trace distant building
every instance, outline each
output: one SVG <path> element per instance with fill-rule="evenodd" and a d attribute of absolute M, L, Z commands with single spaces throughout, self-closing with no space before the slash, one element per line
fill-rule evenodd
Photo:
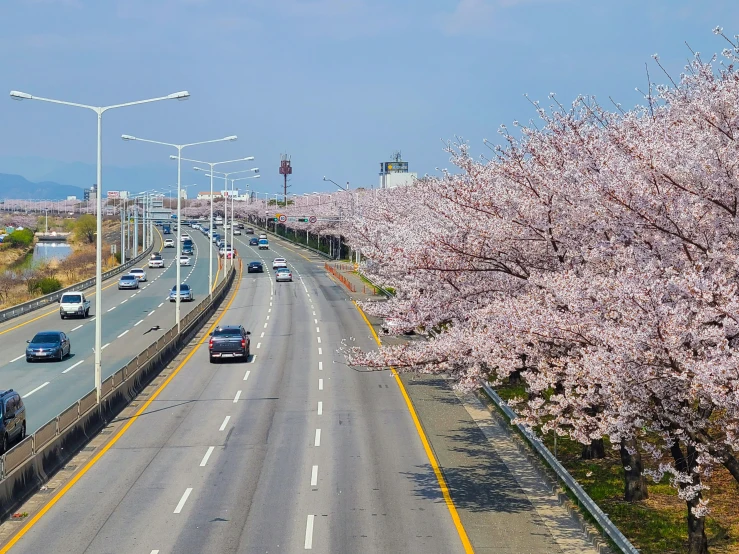
<path fill-rule="evenodd" d="M 75 196 L 67 196 L 66 200 L 69 201 L 76 201 L 77 199 L 77 197 Z"/>
<path fill-rule="evenodd" d="M 198 200 L 209 200 L 210 198 L 210 194 L 209 190 L 204 192 L 198 192 L 197 197 Z M 218 199 L 223 197 L 223 196 L 220 192 L 216 191 L 214 191 L 213 196 L 214 199 Z"/>
<path fill-rule="evenodd" d="M 92 201 L 96 199 L 97 190 L 97 186 L 96 184 L 94 185 L 88 189 L 84 189 L 84 201 Z"/>
<path fill-rule="evenodd" d="M 392 156 L 393 160 L 388 162 L 380 162 L 379 185 L 380 188 L 393 188 L 399 186 L 403 186 L 411 184 L 417 177 L 417 173 L 410 173 L 408 170 L 408 162 L 402 161 L 401 154 L 398 150 Z"/>
<path fill-rule="evenodd" d="M 163 208 L 164 202 L 164 197 L 165 196 L 161 195 L 160 196 L 156 196 L 152 197 L 151 202 L 151 207 L 154 209 L 159 209 Z"/>

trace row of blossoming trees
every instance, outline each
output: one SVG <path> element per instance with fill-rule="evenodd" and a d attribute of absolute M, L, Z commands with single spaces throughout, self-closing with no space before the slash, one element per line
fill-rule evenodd
<path fill-rule="evenodd" d="M 569 109 L 559 105 L 547 112 L 536 105 L 541 124 L 521 126 L 515 136 L 502 128 L 505 146 L 494 148 L 491 159 L 474 160 L 463 142 L 448 148 L 457 172 L 388 191 L 362 204 L 347 233 L 351 242 L 373 261 L 365 268 L 373 278 L 396 289 L 397 297 L 385 303 L 371 303 L 366 307 L 377 315 L 394 318 L 405 329 L 424 329 L 429 339 L 375 352 L 350 351 L 351 363 L 379 367 L 387 366 L 453 375 L 462 386 L 476 387 L 484 380 L 524 379 L 528 396 L 518 408 L 524 423 L 571 437 L 596 451 L 603 438 L 620 451 L 625 470 L 626 500 L 640 500 L 648 494 L 643 472 L 657 479 L 667 474 L 687 505 L 690 553 L 708 552 L 704 527 L 710 493 L 702 483 L 716 466 L 724 466 L 739 483 L 739 264 L 739 144 L 739 80 L 737 48 L 724 51 L 724 62 L 693 60 L 677 84 L 651 89 L 646 108 L 608 111 L 590 98 L 578 98 Z M 641 471 L 643 453 L 651 457 L 650 470 Z"/>

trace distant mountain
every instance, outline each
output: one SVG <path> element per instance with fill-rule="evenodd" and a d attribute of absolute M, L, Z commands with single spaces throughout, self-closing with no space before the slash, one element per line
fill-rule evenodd
<path fill-rule="evenodd" d="M 0 173 L 21 175 L 30 180 L 36 182 L 49 181 L 81 188 L 88 188 L 96 182 L 96 165 L 79 162 L 61 162 L 44 158 L 29 156 L 0 156 Z M 103 191 L 114 190 L 126 190 L 132 192 L 139 192 L 176 183 L 176 165 L 173 161 L 172 165 L 162 164 L 154 164 L 125 167 L 103 165 Z M 183 163 L 183 170 L 189 168 Z"/>
<path fill-rule="evenodd" d="M 0 173 L 0 200 L 4 199 L 55 200 L 63 200 L 70 196 L 76 196 L 80 201 L 83 197 L 83 188 L 75 186 L 61 184 L 49 181 L 34 183 L 19 175 L 8 174 Z"/>

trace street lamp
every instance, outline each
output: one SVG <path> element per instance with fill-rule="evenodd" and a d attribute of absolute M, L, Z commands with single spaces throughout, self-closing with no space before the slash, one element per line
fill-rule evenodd
<path fill-rule="evenodd" d="M 228 180 L 231 175 L 249 172 L 258 172 L 260 168 L 253 168 L 246 170 L 242 170 L 230 172 L 221 172 L 212 170 L 207 170 L 204 168 L 194 167 L 194 171 L 209 171 L 209 175 L 211 179 L 211 184 L 214 174 L 219 174 L 218 178 L 224 178 L 224 185 L 227 192 L 228 187 Z M 228 223 L 227 216 L 228 195 L 224 199 L 224 226 Z M 231 246 L 233 249 L 233 228 L 231 228 L 232 238 Z M 213 227 L 212 224 L 212 203 L 211 206 L 211 232 Z M 212 197 L 212 183 L 211 185 L 211 199 Z M 231 264 L 233 265 L 233 254 Z M 232 224 L 233 222 L 233 212 L 232 214 Z M 224 267 L 225 265 L 225 259 L 224 261 Z"/>
<path fill-rule="evenodd" d="M 237 140 L 237 136 L 233 135 L 218 139 L 198 142 L 185 144 L 175 144 L 139 138 L 129 135 L 122 135 L 122 139 L 126 141 L 137 141 L 167 146 L 176 148 L 178 152 L 177 159 L 178 176 L 177 183 L 177 223 L 180 234 L 182 229 L 181 220 L 181 171 L 182 149 L 192 146 L 213 143 Z M 179 259 L 181 254 L 181 241 L 179 235 L 176 241 L 176 283 L 175 287 L 176 295 L 176 300 L 175 315 L 178 334 L 180 331 L 180 296 L 181 274 L 181 267 L 179 263 Z"/>
<path fill-rule="evenodd" d="M 95 385 L 97 393 L 97 402 L 100 402 L 101 396 L 102 372 L 101 368 L 102 338 L 102 193 L 102 116 L 104 112 L 113 109 L 166 100 L 185 100 L 190 96 L 188 91 L 180 91 L 166 96 L 131 102 L 102 107 L 93 106 L 40 97 L 18 91 L 10 91 L 10 97 L 15 100 L 35 100 L 76 107 L 89 109 L 97 113 L 97 191 L 96 200 L 97 210 L 96 273 L 95 277 L 96 281 L 95 322 L 95 345 L 94 349 L 95 367 Z"/>
<path fill-rule="evenodd" d="M 211 173 L 210 178 L 210 220 L 209 229 L 212 234 L 213 224 L 213 176 L 212 174 L 214 166 L 242 161 L 250 161 L 254 160 L 253 155 L 245 158 L 216 162 L 208 162 L 186 158 L 181 158 L 184 160 L 209 165 Z M 213 287 L 213 241 L 209 240 L 209 292 L 212 301 Z M 170 156 L 171 159 L 176 159 L 176 156 Z"/>
<path fill-rule="evenodd" d="M 231 237 L 230 244 L 232 249 L 231 260 L 231 265 L 234 266 L 234 232 L 235 220 L 234 216 L 235 212 L 234 209 L 234 205 L 235 195 L 232 194 L 231 197 L 231 212 L 232 216 L 231 227 Z M 234 182 L 237 181 L 253 179 L 257 179 L 261 177 L 259 174 L 254 176 L 231 179 L 231 187 L 232 193 L 234 190 Z M 258 171 L 258 168 L 253 168 L 254 171 Z"/>

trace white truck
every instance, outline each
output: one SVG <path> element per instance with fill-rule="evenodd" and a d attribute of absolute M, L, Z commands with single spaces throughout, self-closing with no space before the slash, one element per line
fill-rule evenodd
<path fill-rule="evenodd" d="M 59 300 L 61 319 L 65 319 L 68 317 L 79 317 L 84 318 L 88 317 L 90 309 L 90 301 L 85 296 L 83 292 L 74 291 L 76 292 L 67 292 L 63 293 Z"/>

